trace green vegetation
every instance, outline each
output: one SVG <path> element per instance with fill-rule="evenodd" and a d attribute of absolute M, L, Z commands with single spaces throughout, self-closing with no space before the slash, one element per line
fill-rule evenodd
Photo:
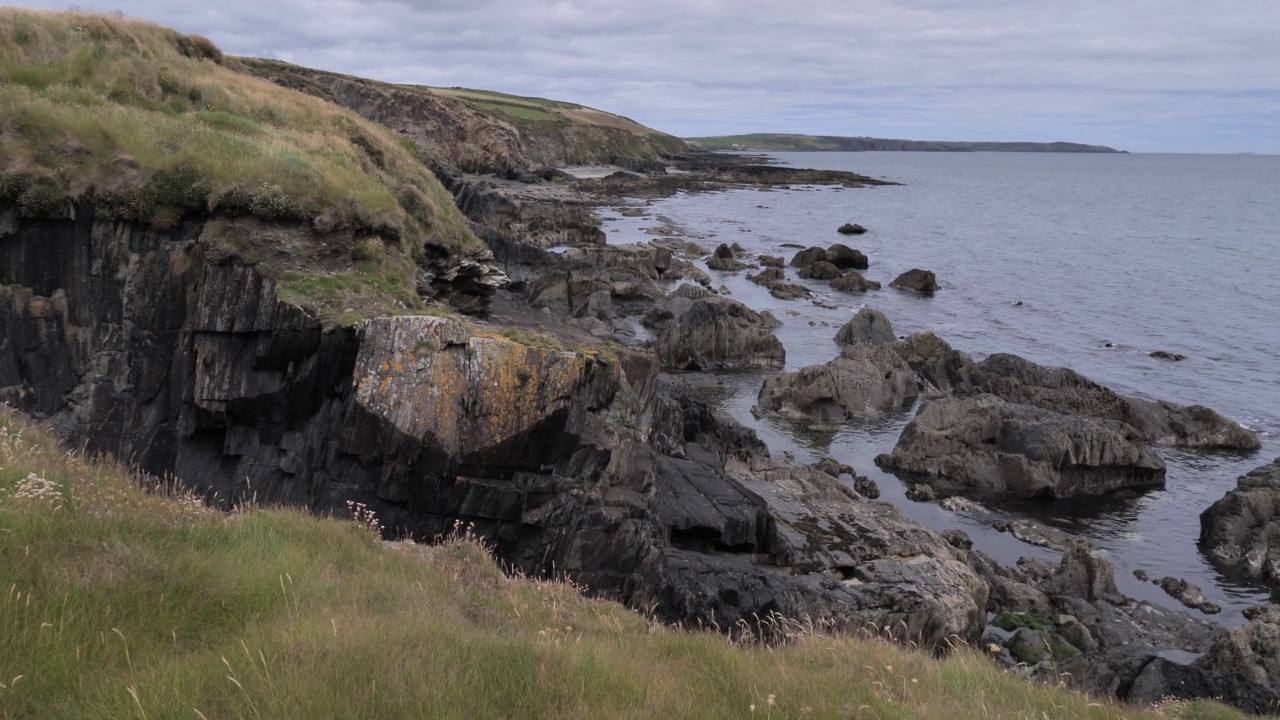
<path fill-rule="evenodd" d="M 735 645 L 719 634 L 664 628 L 614 603 L 584 599 L 568 584 L 507 577 L 464 527 L 440 546 L 378 542 L 378 519 L 357 505 L 352 520 L 318 519 L 299 511 L 242 507 L 229 514 L 213 511 L 181 490 L 140 490 L 141 478 L 108 461 L 88 459 L 63 447 L 11 410 L 0 409 L 0 664 L 0 718 L 512 718 L 600 717 L 797 718 L 1242 718 L 1215 703 L 1167 703 L 1156 716 L 1010 676 L 975 652 L 961 651 L 943 662 L 889 643 L 827 636 L 798 626 L 783 646 Z"/>
<path fill-rule="evenodd" d="M 996 615 L 991 624 L 996 627 L 1009 632 L 1022 628 L 1026 628 L 1034 630 L 1051 632 L 1055 629 L 1052 621 L 1033 615 L 1006 611 Z"/>
<path fill-rule="evenodd" d="M 62 216 L 66 201 L 93 193 L 99 217 L 148 223 L 161 230 L 173 226 L 185 215 L 251 217 L 281 225 L 309 223 L 334 235 L 376 236 L 388 242 L 390 264 L 399 265 L 398 293 L 412 293 L 411 266 L 427 244 L 458 252 L 481 246 L 445 189 L 396 134 L 335 105 L 243 73 L 209 41 L 139 21 L 83 12 L 57 13 L 0 8 L 0 204 L 13 204 L 23 216 Z M 256 263 L 249 248 L 233 248 L 229 257 Z"/>

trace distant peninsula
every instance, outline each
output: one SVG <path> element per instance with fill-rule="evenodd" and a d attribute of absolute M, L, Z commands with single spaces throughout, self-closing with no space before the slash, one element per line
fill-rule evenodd
<path fill-rule="evenodd" d="M 821 136 L 794 134 L 758 134 L 684 138 L 693 147 L 711 150 L 811 151 L 886 151 L 953 152 L 1043 152 L 1068 153 L 1125 153 L 1112 147 L 1065 142 L 983 142 L 908 140 L 865 137 Z"/>

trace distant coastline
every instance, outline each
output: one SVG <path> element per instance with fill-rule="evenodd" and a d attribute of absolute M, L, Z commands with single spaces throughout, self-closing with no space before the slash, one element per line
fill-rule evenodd
<path fill-rule="evenodd" d="M 930 152 L 1042 152 L 1065 153 L 1123 153 L 1128 152 L 1105 146 L 1065 142 L 987 142 L 910 140 L 864 137 L 824 136 L 793 134 L 762 134 L 753 134 L 683 138 L 690 146 L 710 150 L 805 151 L 905 151 Z"/>

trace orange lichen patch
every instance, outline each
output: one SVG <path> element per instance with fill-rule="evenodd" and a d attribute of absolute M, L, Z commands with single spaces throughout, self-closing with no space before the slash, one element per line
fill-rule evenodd
<path fill-rule="evenodd" d="M 432 438 L 451 453 L 466 453 L 496 445 L 529 430 L 570 405 L 574 389 L 582 382 L 593 359 L 571 352 L 528 346 L 505 338 L 471 337 L 461 325 L 443 318 L 406 316 L 371 320 L 363 326 L 363 340 L 356 368 L 356 402 L 395 425 L 398 430 L 415 437 Z"/>

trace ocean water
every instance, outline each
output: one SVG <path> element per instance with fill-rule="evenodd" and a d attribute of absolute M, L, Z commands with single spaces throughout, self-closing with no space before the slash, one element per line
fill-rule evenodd
<path fill-rule="evenodd" d="M 1238 476 L 1280 454 L 1280 156 L 1092 155 L 981 153 L 778 153 L 774 160 L 798 166 L 845 170 L 903 183 L 899 186 L 853 189 L 813 187 L 684 195 L 653 202 L 639 218 L 604 211 L 610 243 L 644 242 L 650 228 L 664 226 L 705 245 L 738 242 L 750 252 L 792 256 L 785 243 L 820 246 L 842 241 L 868 254 L 871 265 L 865 276 L 883 283 L 886 289 L 860 296 L 832 292 L 824 283 L 788 278 L 814 289 L 817 301 L 779 301 L 745 279 L 746 274 L 711 272 L 714 283 L 757 310 L 771 310 L 786 324 L 776 332 L 787 348 L 789 370 L 836 357 L 835 330 L 865 303 L 889 315 L 899 336 L 928 328 L 978 360 L 990 353 L 1011 352 L 1045 365 L 1066 366 L 1126 394 L 1208 406 L 1261 432 L 1265 449 L 1249 455 L 1159 450 L 1169 467 L 1166 487 L 1129 500 L 1106 498 L 1067 503 L 985 502 L 992 514 L 964 515 L 905 499 L 903 482 L 876 469 L 871 459 L 891 449 L 914 409 L 825 434 L 750 415 L 763 376 L 755 373 L 721 374 L 712 381 L 719 402 L 778 451 L 807 461 L 828 454 L 877 480 L 886 499 L 934 529 L 963 528 L 980 548 L 1009 563 L 1026 554 L 1052 558 L 1056 555 L 990 529 L 993 517 L 1034 519 L 1088 537 L 1115 562 L 1122 592 L 1183 610 L 1156 586 L 1136 581 L 1131 571 L 1189 579 L 1225 609 L 1218 621 L 1238 624 L 1241 609 L 1267 600 L 1268 593 L 1222 576 L 1209 566 L 1196 546 L 1200 513 L 1233 486 Z M 888 288 L 889 281 L 912 266 L 935 270 L 943 289 L 929 299 Z M 834 229 L 850 220 L 870 228 L 864 236 L 840 237 Z M 1188 359 L 1176 363 L 1150 358 L 1155 349 L 1181 353 Z"/>

